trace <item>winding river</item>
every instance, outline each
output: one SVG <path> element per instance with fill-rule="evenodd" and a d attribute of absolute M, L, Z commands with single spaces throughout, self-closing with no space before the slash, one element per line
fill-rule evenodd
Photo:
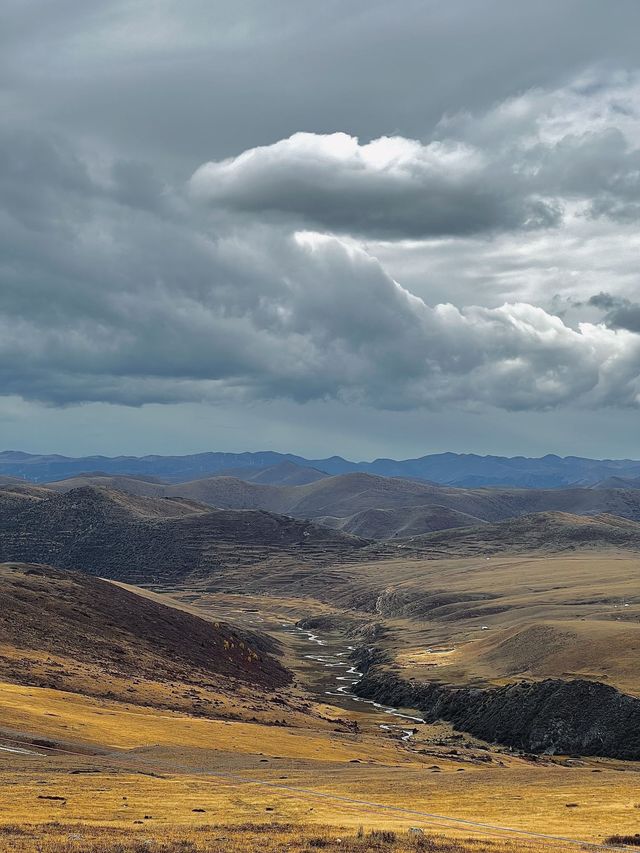
<path fill-rule="evenodd" d="M 324 691 L 325 695 L 338 699 L 347 706 L 350 702 L 370 705 L 381 714 L 422 725 L 426 721 L 421 717 L 412 715 L 393 707 L 383 705 L 375 701 L 358 696 L 353 691 L 353 686 L 359 682 L 363 675 L 349 659 L 349 654 L 357 649 L 350 644 L 340 651 L 330 651 L 327 647 L 329 642 L 322 638 L 319 634 L 291 623 L 281 622 L 281 628 L 289 633 L 298 636 L 319 647 L 324 647 L 326 651 L 305 654 L 305 658 L 319 663 L 324 669 L 332 671 L 335 687 Z M 403 741 L 409 741 L 416 731 L 415 727 L 409 728 L 403 725 L 387 722 L 378 724 L 381 729 L 390 732 L 399 732 Z"/>

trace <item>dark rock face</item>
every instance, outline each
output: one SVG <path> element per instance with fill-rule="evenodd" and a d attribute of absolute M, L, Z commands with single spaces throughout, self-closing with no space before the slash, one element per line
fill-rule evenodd
<path fill-rule="evenodd" d="M 453 723 L 456 728 L 491 742 L 499 743 L 530 752 L 593 755 L 640 761 L 640 700 L 601 683 L 593 681 L 548 679 L 540 682 L 519 682 L 502 687 L 484 689 L 447 687 L 434 683 L 411 683 L 379 671 L 367 674 L 353 689 L 357 694 L 393 706 L 419 709 L 430 723 L 439 719 Z"/>

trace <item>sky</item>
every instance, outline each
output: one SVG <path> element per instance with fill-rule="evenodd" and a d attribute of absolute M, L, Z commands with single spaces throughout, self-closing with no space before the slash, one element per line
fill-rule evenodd
<path fill-rule="evenodd" d="M 4 0 L 0 8 L 0 448 L 71 454 L 176 453 L 273 449 L 312 457 L 403 458 L 441 451 L 640 458 L 640 54 L 637 48 L 640 6 L 635 0 L 538 0 L 537 4 L 498 0 L 348 0 L 224 0 Z"/>

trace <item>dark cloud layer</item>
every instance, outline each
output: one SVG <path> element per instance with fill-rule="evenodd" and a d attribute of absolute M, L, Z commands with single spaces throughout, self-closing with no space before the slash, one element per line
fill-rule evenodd
<path fill-rule="evenodd" d="M 169 162 L 186 162 L 189 168 L 304 131 L 324 133 L 342 130 L 366 139 L 397 133 L 416 139 L 429 135 L 443 114 L 470 108 L 485 111 L 494 103 L 533 87 L 553 88 L 595 63 L 625 68 L 636 65 L 640 9 L 634 0 L 617 0 L 614 11 L 599 0 L 539 0 L 534 4 L 497 0 L 448 0 L 403 0 L 399 5 L 380 0 L 323 0 L 269 0 L 162 0 L 151 5 L 124 0 L 5 1 L 0 14 L 3 76 L 16 86 L 14 110 L 36 111 L 43 121 L 62 123 L 79 135 L 95 135 L 133 156 L 148 155 Z"/>
<path fill-rule="evenodd" d="M 640 303 L 625 298 L 617 297 L 607 292 L 602 292 L 589 298 L 589 304 L 606 311 L 604 321 L 611 329 L 625 329 L 640 334 Z"/>
<path fill-rule="evenodd" d="M 0 395 L 61 407 L 87 404 L 239 407 L 257 401 L 281 400 L 338 411 L 544 411 L 575 407 L 636 407 L 640 401 L 640 314 L 633 254 L 640 208 L 640 83 L 635 55 L 639 5 L 619 0 L 616 16 L 598 2 L 471 2 L 337 3 L 162 1 L 154 4 L 68 0 L 55 4 L 8 1 L 0 12 Z"/>
<path fill-rule="evenodd" d="M 400 409 L 470 401 L 512 409 L 541 409 L 582 399 L 595 403 L 637 404 L 640 337 L 587 324 L 575 330 L 537 306 L 516 303 L 499 308 L 430 306 L 401 287 L 366 250 L 328 236 L 297 232 L 275 225 L 209 219 L 177 190 L 162 185 L 144 164 L 115 161 L 96 170 L 62 141 L 24 133 L 6 138 L 2 172 L 4 285 L 0 297 L 3 388 L 9 393 L 58 404 L 100 400 L 129 405 L 232 398 L 336 399 Z"/>

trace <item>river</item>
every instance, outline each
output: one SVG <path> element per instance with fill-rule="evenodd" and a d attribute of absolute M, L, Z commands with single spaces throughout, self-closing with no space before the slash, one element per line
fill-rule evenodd
<path fill-rule="evenodd" d="M 353 692 L 353 686 L 357 684 L 363 675 L 349 659 L 349 654 L 357 648 L 352 645 L 341 646 L 336 651 L 334 640 L 330 641 L 317 633 L 288 622 L 281 622 L 281 626 L 286 632 L 304 639 L 311 644 L 324 648 L 324 652 L 306 653 L 304 657 L 320 664 L 324 670 L 329 671 L 335 684 L 324 690 L 324 695 L 329 696 L 336 700 L 333 704 L 337 704 L 348 709 L 351 703 L 366 704 L 382 715 L 420 724 L 425 722 L 422 717 L 412 715 L 402 710 L 381 704 L 375 701 L 358 696 Z M 411 728 L 389 722 L 378 723 L 380 729 L 391 732 L 399 732 L 402 740 L 406 742 L 415 734 L 415 726 Z"/>

